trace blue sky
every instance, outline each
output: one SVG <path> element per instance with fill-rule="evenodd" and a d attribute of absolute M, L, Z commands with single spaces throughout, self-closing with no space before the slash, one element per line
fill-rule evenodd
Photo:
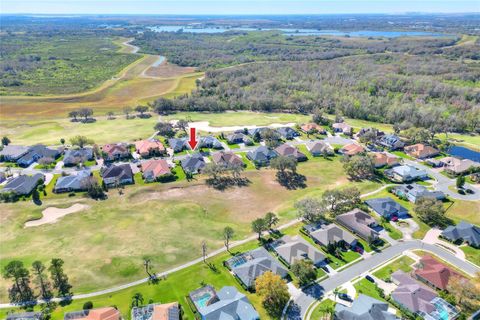
<path fill-rule="evenodd" d="M 0 0 L 0 13 L 34 13 L 57 14 L 185 14 L 321 14 L 344 13 L 393 13 L 416 12 L 441 12 L 445 13 L 458 12 L 480 12 L 480 0 L 405 0 L 401 1 L 395 0 L 336 0 L 212 0 L 96 0 L 49 0 L 45 1 L 37 0 Z"/>

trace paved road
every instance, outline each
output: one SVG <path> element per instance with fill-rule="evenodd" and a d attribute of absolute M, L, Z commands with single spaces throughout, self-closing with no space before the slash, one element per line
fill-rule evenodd
<path fill-rule="evenodd" d="M 404 163 L 415 167 L 419 169 L 424 170 L 437 181 L 436 186 L 435 185 L 436 190 L 441 191 L 446 194 L 452 198 L 456 199 L 473 201 L 480 200 L 480 190 L 472 185 L 467 183 L 464 185 L 475 192 L 472 194 L 467 194 L 463 195 L 449 189 L 450 186 L 456 186 L 456 180 L 447 177 L 439 172 L 434 170 L 430 167 L 424 165 L 412 160 L 404 159 Z"/>
<path fill-rule="evenodd" d="M 468 262 L 459 259 L 449 252 L 434 245 L 424 243 L 419 240 L 410 240 L 403 242 L 398 242 L 395 246 L 391 246 L 378 253 L 374 254 L 336 274 L 302 291 L 301 294 L 294 298 L 292 306 L 289 309 L 286 316 L 287 319 L 298 320 L 303 318 L 309 306 L 317 300 L 322 298 L 325 293 L 331 291 L 337 287 L 346 283 L 356 277 L 366 275 L 368 271 L 380 265 L 405 251 L 415 249 L 428 250 L 450 263 L 456 266 L 465 272 L 473 275 L 477 272 L 480 272 L 480 268 Z"/>

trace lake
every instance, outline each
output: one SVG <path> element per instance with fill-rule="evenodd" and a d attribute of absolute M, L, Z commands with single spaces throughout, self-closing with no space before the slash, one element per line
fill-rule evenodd
<path fill-rule="evenodd" d="M 473 161 L 480 162 L 480 152 L 475 151 L 464 147 L 458 146 L 453 146 L 448 149 L 447 153 L 453 156 L 466 159 L 469 159 Z"/>
<path fill-rule="evenodd" d="M 456 36 L 440 33 L 417 31 L 373 31 L 369 30 L 359 31 L 348 31 L 328 30 L 306 29 L 261 29 L 242 27 L 203 27 L 181 26 L 161 25 L 163 26 L 156 26 L 148 27 L 149 30 L 157 32 L 177 32 L 183 29 L 183 32 L 194 33 L 221 33 L 232 30 L 237 31 L 264 31 L 277 30 L 283 32 L 283 34 L 290 36 L 322 36 L 326 35 L 335 36 L 366 37 L 381 37 L 392 38 L 409 36 L 410 37 L 420 37 L 424 36 L 435 37 L 454 37 Z"/>

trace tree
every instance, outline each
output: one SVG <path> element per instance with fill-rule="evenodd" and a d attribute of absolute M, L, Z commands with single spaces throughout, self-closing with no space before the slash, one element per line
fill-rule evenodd
<path fill-rule="evenodd" d="M 104 191 L 102 187 L 103 186 L 100 186 L 96 178 L 92 176 L 88 177 L 90 178 L 84 180 L 83 183 L 83 189 L 85 189 L 86 190 L 88 195 L 93 199 L 101 199 L 105 197 Z"/>
<path fill-rule="evenodd" d="M 85 310 L 89 310 L 93 309 L 93 305 L 92 301 L 87 301 L 83 304 L 83 308 L 81 309 Z"/>
<path fill-rule="evenodd" d="M 147 274 L 150 279 L 152 278 L 152 274 L 150 273 L 151 267 L 151 260 L 148 258 L 144 258 L 143 260 L 143 264 L 145 268 L 145 270 Z"/>
<path fill-rule="evenodd" d="M 11 143 L 11 141 L 7 136 L 3 136 L 5 137 L 2 137 L 1 142 L 3 146 L 6 146 Z"/>
<path fill-rule="evenodd" d="M 459 189 L 463 188 L 463 187 L 465 183 L 465 177 L 462 175 L 461 175 L 457 177 L 456 182 L 456 187 Z"/>
<path fill-rule="evenodd" d="M 308 197 L 309 198 L 304 198 L 296 202 L 294 206 L 298 211 L 297 216 L 302 219 L 310 223 L 317 222 L 324 219 L 326 210 L 323 204 L 319 199 Z"/>
<path fill-rule="evenodd" d="M 36 284 L 40 292 L 40 295 L 43 300 L 47 300 L 52 299 L 53 295 L 51 291 L 51 285 L 47 277 L 44 272 L 45 272 L 46 268 L 44 264 L 40 261 L 37 260 L 32 263 L 33 275 L 34 273 L 35 277 L 34 281 Z"/>
<path fill-rule="evenodd" d="M 32 191 L 32 201 L 37 204 L 38 204 L 40 200 L 40 196 L 39 192 L 37 188 L 34 188 Z"/>
<path fill-rule="evenodd" d="M 414 207 L 414 210 L 420 220 L 431 226 L 439 225 L 440 226 L 444 225 L 445 221 L 445 209 L 441 201 L 431 198 L 425 198 L 425 197 L 417 200 Z"/>
<path fill-rule="evenodd" d="M 370 155 L 354 155 L 356 156 L 349 157 L 347 156 L 342 159 L 344 169 L 346 173 L 351 179 L 356 180 L 370 179 L 375 177 L 375 163 L 373 159 Z"/>
<path fill-rule="evenodd" d="M 79 112 L 75 110 L 74 110 L 70 112 L 69 113 L 68 115 L 71 119 L 72 117 L 72 120 L 73 122 L 77 122 L 77 117 L 79 116 Z"/>
<path fill-rule="evenodd" d="M 358 206 L 361 202 L 360 195 L 360 191 L 355 187 L 348 187 L 342 189 L 338 188 L 336 189 L 326 190 L 322 195 L 322 202 L 325 207 L 331 214 L 335 216 L 346 212 Z"/>
<path fill-rule="evenodd" d="M 329 125 L 330 123 L 329 119 L 323 116 L 323 112 L 321 109 L 317 108 L 313 111 L 312 120 L 313 122 L 319 125 Z"/>
<path fill-rule="evenodd" d="M 299 284 L 302 286 L 307 284 L 315 280 L 316 278 L 316 271 L 314 267 L 313 263 L 311 260 L 303 259 L 299 259 L 301 260 L 297 260 L 292 264 L 291 269 L 292 273 L 299 279 Z"/>
<path fill-rule="evenodd" d="M 70 295 L 70 289 L 73 287 L 69 283 L 68 277 L 63 270 L 64 260 L 57 258 L 51 259 L 51 263 L 48 269 L 50 273 L 51 277 L 53 281 L 53 286 L 58 292 L 59 296 L 65 297 Z"/>
<path fill-rule="evenodd" d="M 8 290 L 10 302 L 14 303 L 31 304 L 35 298 L 33 291 L 30 286 L 30 275 L 28 269 L 24 267 L 23 262 L 15 260 L 13 260 L 6 265 L 3 270 L 3 277 L 8 280 L 12 280 L 14 285 Z"/>
<path fill-rule="evenodd" d="M 147 106 L 142 106 L 140 105 L 135 108 L 136 113 L 137 112 L 140 113 L 140 117 L 144 117 L 144 113 L 148 111 L 149 107 Z"/>
<path fill-rule="evenodd" d="M 126 117 L 126 119 L 129 119 L 130 117 L 130 113 L 133 111 L 131 107 L 127 107 L 123 108 L 123 111 Z"/>
<path fill-rule="evenodd" d="M 173 101 L 169 99 L 163 98 L 158 98 L 153 104 L 154 111 L 159 114 L 168 114 L 176 109 L 175 108 Z"/>
<path fill-rule="evenodd" d="M 258 234 L 258 240 L 262 239 L 261 238 L 262 232 L 266 230 L 266 225 L 265 220 L 261 218 L 258 218 L 254 220 L 251 225 L 252 231 Z"/>
<path fill-rule="evenodd" d="M 295 158 L 291 157 L 282 156 L 278 156 L 270 161 L 270 166 L 274 169 L 278 170 L 279 174 L 283 176 L 285 175 L 286 171 L 286 170 L 290 170 L 292 173 L 296 173 L 297 162 Z"/>
<path fill-rule="evenodd" d="M 267 228 L 270 230 L 272 230 L 272 227 L 278 224 L 279 220 L 279 218 L 272 212 L 268 212 L 265 216 L 264 220 Z"/>
<path fill-rule="evenodd" d="M 93 145 L 94 143 L 94 141 L 93 140 L 86 137 L 85 136 L 77 135 L 70 139 L 70 143 L 75 146 L 79 146 L 77 147 L 82 148 L 86 145 Z"/>
<path fill-rule="evenodd" d="M 447 288 L 448 292 L 454 297 L 457 306 L 461 308 L 463 312 L 468 313 L 472 313 L 480 307 L 480 287 L 478 284 L 479 279 L 478 275 L 471 281 L 459 276 L 455 276 L 451 277 L 448 283 Z"/>
<path fill-rule="evenodd" d="M 60 141 L 63 146 L 65 143 L 65 139 L 63 138 L 61 138 Z"/>
<path fill-rule="evenodd" d="M 203 262 L 206 263 L 207 251 L 207 245 L 205 241 L 203 241 L 202 244 L 202 252 Z"/>
<path fill-rule="evenodd" d="M 262 303 L 269 315 L 275 318 L 279 318 L 286 304 L 290 298 L 287 285 L 285 281 L 278 275 L 270 271 L 267 271 L 258 277 L 255 281 L 255 288 L 257 293 L 262 299 Z"/>
<path fill-rule="evenodd" d="M 50 165 L 54 163 L 56 161 L 51 157 L 43 157 L 39 159 L 38 162 L 44 169 L 47 169 Z"/>
<path fill-rule="evenodd" d="M 280 144 L 281 138 L 280 134 L 275 130 L 270 128 L 266 128 L 261 134 L 261 136 L 265 141 L 266 146 L 271 147 L 269 148 L 274 148 L 278 146 Z"/>
<path fill-rule="evenodd" d="M 210 162 L 209 164 L 208 162 L 202 170 L 202 173 L 210 177 L 210 179 L 214 181 L 215 182 L 218 180 L 219 176 L 223 174 L 225 172 L 225 168 L 213 162 Z"/>
<path fill-rule="evenodd" d="M 142 294 L 137 292 L 132 297 L 132 305 L 131 303 L 132 308 L 134 307 L 138 307 L 142 305 L 144 301 L 143 295 Z"/>
<path fill-rule="evenodd" d="M 228 252 L 229 252 L 229 249 L 230 241 L 234 236 L 235 233 L 233 228 L 226 226 L 223 230 L 223 234 L 224 244 Z"/>
<path fill-rule="evenodd" d="M 84 121 L 87 122 L 89 117 L 93 115 L 93 109 L 89 108 L 82 108 L 78 110 L 78 116 L 84 117 Z"/>
<path fill-rule="evenodd" d="M 110 120 L 114 119 L 114 114 L 115 116 L 114 112 L 110 111 L 108 112 L 107 113 L 107 119 Z"/>
<path fill-rule="evenodd" d="M 175 134 L 175 132 L 171 123 L 167 122 L 158 122 L 154 127 L 157 132 L 158 130 L 158 134 L 164 136 L 168 138 L 172 138 Z"/>
<path fill-rule="evenodd" d="M 184 119 L 181 119 L 177 121 L 176 126 L 178 129 L 184 131 L 186 134 L 188 126 L 188 121 Z"/>

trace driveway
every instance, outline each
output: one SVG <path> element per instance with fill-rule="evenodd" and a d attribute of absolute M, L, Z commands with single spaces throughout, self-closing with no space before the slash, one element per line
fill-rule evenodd
<path fill-rule="evenodd" d="M 451 243 L 441 240 L 439 237 L 442 231 L 436 228 L 431 228 L 426 234 L 423 240 L 423 242 L 440 246 L 445 248 L 455 254 L 455 256 L 459 258 L 459 259 L 466 260 L 465 252 L 458 247 Z"/>
<path fill-rule="evenodd" d="M 409 219 L 403 219 L 398 222 L 400 223 L 396 223 L 390 220 L 390 224 L 397 229 L 402 232 L 404 241 L 405 240 L 409 240 L 413 239 L 413 233 L 418 230 L 419 230 L 419 226 L 417 222 L 416 222 L 411 218 L 407 218 Z"/>
<path fill-rule="evenodd" d="M 328 136 L 323 140 L 326 142 L 330 144 L 346 145 L 356 142 L 352 139 L 344 138 L 340 136 Z"/>

